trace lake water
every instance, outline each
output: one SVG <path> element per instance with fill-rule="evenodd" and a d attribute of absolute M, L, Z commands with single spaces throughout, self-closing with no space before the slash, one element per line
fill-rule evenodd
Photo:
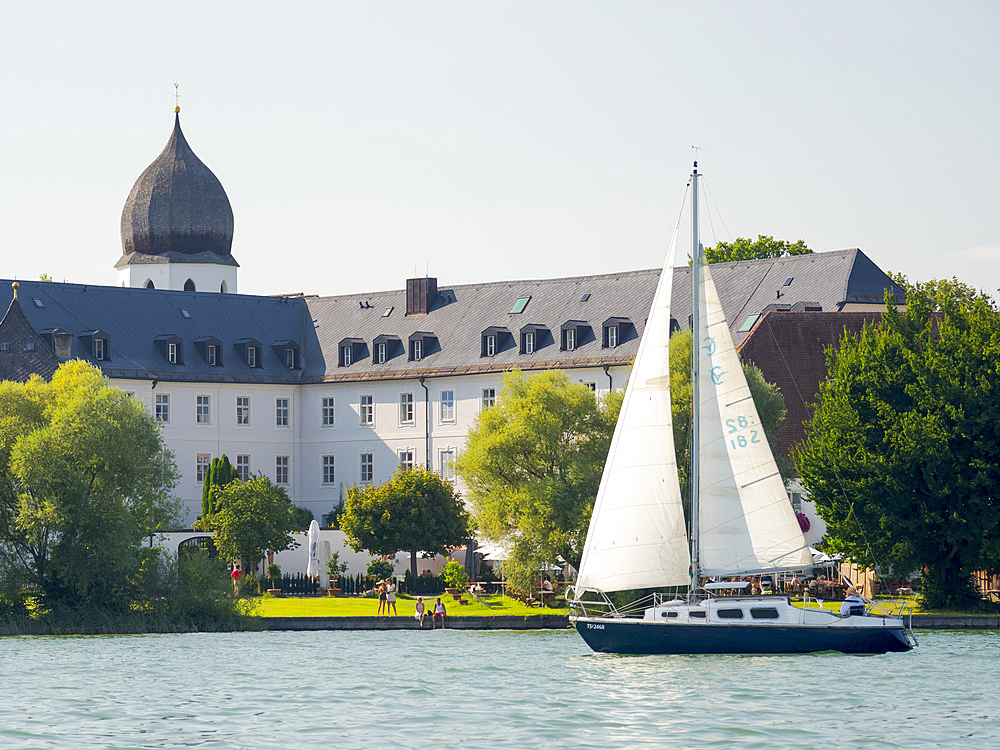
<path fill-rule="evenodd" d="M 997 747 L 1000 743 L 1000 632 L 922 632 L 920 647 L 910 653 L 863 657 L 831 654 L 783 657 L 683 656 L 625 657 L 592 654 L 575 632 L 439 631 L 204 634 L 61 638 L 33 637 L 0 639 L 0 748 L 393 748 L 397 747 L 472 748 L 658 748 L 662 747 L 837 748 Z"/>

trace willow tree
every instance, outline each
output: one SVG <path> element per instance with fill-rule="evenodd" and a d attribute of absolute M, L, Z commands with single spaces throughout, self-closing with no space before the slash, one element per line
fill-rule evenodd
<path fill-rule="evenodd" d="M 924 602 L 929 606 L 963 608 L 980 600 L 970 580 L 973 570 L 1000 570 L 1000 367 L 1000 319 L 989 298 L 960 285 L 930 283 L 908 287 L 908 308 L 902 313 L 889 304 L 880 324 L 866 326 L 857 337 L 845 336 L 838 348 L 828 351 L 829 378 L 821 384 L 820 400 L 795 461 L 805 486 L 827 526 L 827 538 L 833 548 L 866 565 L 888 567 L 901 576 L 922 569 Z"/>

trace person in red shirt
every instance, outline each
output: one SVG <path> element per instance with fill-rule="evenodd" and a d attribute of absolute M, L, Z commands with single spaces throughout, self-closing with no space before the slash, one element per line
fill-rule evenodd
<path fill-rule="evenodd" d="M 242 579 L 243 574 L 239 565 L 235 565 L 231 575 L 233 583 L 234 590 L 234 594 L 237 598 L 240 596 L 239 588 L 239 584 L 241 577 Z"/>

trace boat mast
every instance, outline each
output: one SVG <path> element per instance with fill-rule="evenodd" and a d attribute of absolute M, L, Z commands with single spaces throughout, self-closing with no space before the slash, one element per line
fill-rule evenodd
<path fill-rule="evenodd" d="M 693 286 L 692 305 L 692 435 L 690 478 L 691 495 L 690 502 L 691 560 L 691 588 L 692 592 L 698 588 L 700 577 L 699 516 L 698 504 L 700 479 L 700 458 L 699 453 L 700 433 L 699 356 L 700 328 L 700 279 L 701 249 L 699 233 L 698 201 L 699 195 L 698 184 L 699 176 L 695 160 L 692 176 L 692 276 Z"/>

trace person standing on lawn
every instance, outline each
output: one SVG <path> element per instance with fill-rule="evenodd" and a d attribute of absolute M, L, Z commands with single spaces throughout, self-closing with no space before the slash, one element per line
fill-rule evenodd
<path fill-rule="evenodd" d="M 397 588 L 394 580 L 390 578 L 385 580 L 386 586 L 386 590 L 387 600 L 386 604 L 385 615 L 388 616 L 389 612 L 389 607 L 391 607 L 394 616 L 398 616 L 396 608 L 396 590 Z"/>
<path fill-rule="evenodd" d="M 379 602 L 378 611 L 376 616 L 380 616 L 383 615 L 383 610 L 387 616 L 388 611 L 387 602 L 387 597 L 386 582 L 380 580 L 377 589 Z"/>
<path fill-rule="evenodd" d="M 240 565 L 236 563 L 231 574 L 232 583 L 233 581 L 234 594 L 237 598 L 240 596 L 240 592 L 239 588 L 241 579 L 243 575 Z"/>

